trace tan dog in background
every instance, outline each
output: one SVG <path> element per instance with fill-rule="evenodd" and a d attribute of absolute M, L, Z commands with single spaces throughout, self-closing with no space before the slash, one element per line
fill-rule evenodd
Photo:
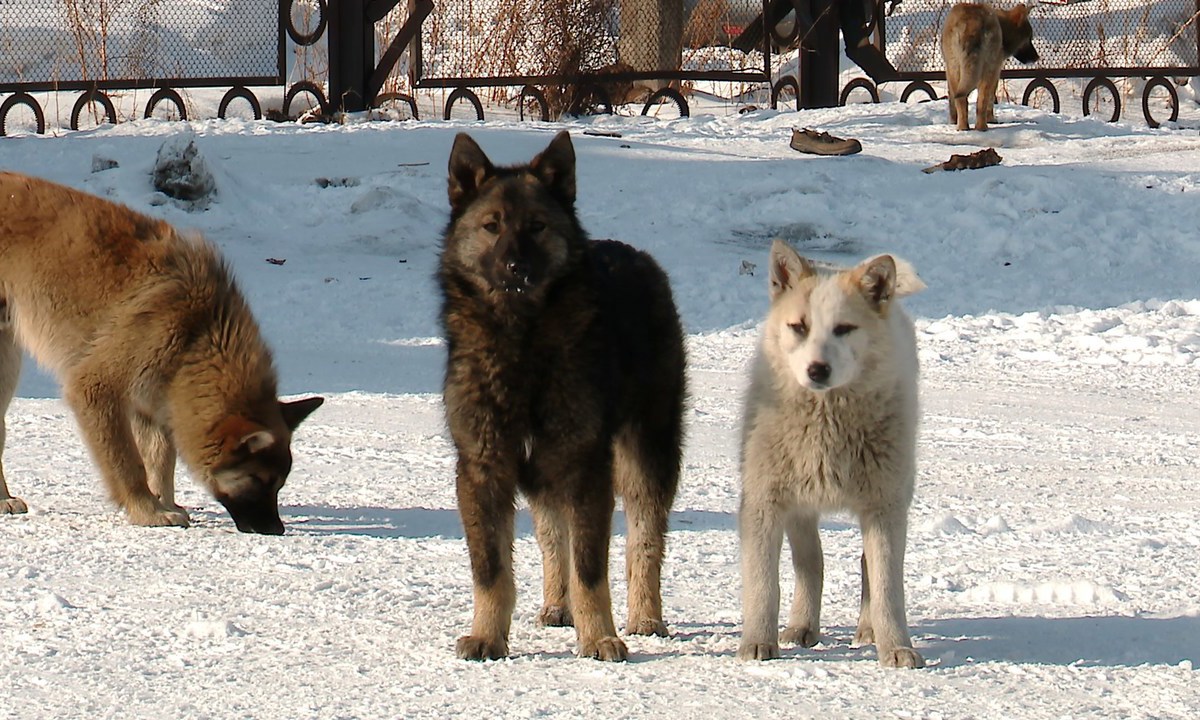
<path fill-rule="evenodd" d="M 967 99 L 972 90 L 978 89 L 975 130 L 986 131 L 989 122 L 994 122 L 994 102 L 1002 67 L 1009 56 L 1023 63 L 1037 62 L 1038 54 L 1032 43 L 1032 29 L 1027 5 L 1019 4 L 1008 11 L 1000 11 L 986 4 L 959 3 L 952 7 L 945 22 L 941 39 L 941 48 L 946 70 L 950 122 L 956 125 L 958 130 L 968 130 Z"/>
<path fill-rule="evenodd" d="M 0 172 L 0 453 L 4 442 L 3 416 L 17 385 L 22 348 L 58 377 L 83 437 L 114 501 L 136 526 L 188 526 L 188 515 L 173 501 L 176 453 L 230 513 L 240 532 L 283 533 L 276 497 L 291 468 L 290 438 L 295 427 L 324 401 L 320 396 L 283 404 L 277 398 L 277 382 L 271 356 L 245 301 L 216 250 L 202 239 L 182 236 L 168 224 L 107 201 L 48 181 Z M 10 495 L 0 467 L 0 513 L 25 513 L 26 503 Z"/>

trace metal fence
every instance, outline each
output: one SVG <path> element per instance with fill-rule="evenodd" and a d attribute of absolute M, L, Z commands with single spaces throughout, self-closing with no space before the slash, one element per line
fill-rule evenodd
<path fill-rule="evenodd" d="M 688 114 L 688 104 L 680 89 L 695 83 L 716 82 L 770 86 L 773 72 L 772 49 L 788 41 L 787 35 L 795 20 L 781 21 L 775 41 L 738 49 L 736 41 L 747 29 L 762 30 L 766 0 L 575 0 L 442 0 L 421 28 L 410 77 L 412 88 L 455 88 L 444 112 L 449 118 L 456 100 L 471 104 L 482 119 L 482 104 L 472 88 L 492 88 L 492 99 L 504 96 L 501 88 L 510 88 L 518 113 L 545 119 L 563 112 L 604 111 L 633 102 L 645 103 L 644 112 L 660 103 L 673 103 L 681 114 Z"/>
<path fill-rule="evenodd" d="M 282 52 L 279 42 L 280 0 L 242 0 L 201 4 L 173 0 L 7 0 L 0 5 L 0 90 L 80 89 L 138 84 L 153 79 L 179 86 L 212 84 L 216 81 L 233 79 L 253 83 L 279 82 Z"/>
<path fill-rule="evenodd" d="M 176 0 L 6 0 L 0 4 L 0 93 L 9 93 L 0 109 L 0 135 L 9 112 L 17 105 L 27 106 L 35 116 L 39 134 L 46 129 L 43 110 L 30 93 L 45 91 L 82 91 L 71 117 L 75 129 L 85 107 L 97 107 L 109 122 L 117 122 L 114 106 L 106 90 L 156 88 L 145 109 L 147 118 L 161 102 L 173 104 L 179 117 L 187 117 L 182 97 L 172 88 L 233 86 L 221 105 L 221 112 L 237 96 L 251 103 L 256 116 L 262 115 L 257 100 L 245 85 L 278 85 L 284 83 L 284 29 L 296 24 L 289 19 L 296 0 L 215 0 L 206 4 Z"/>
<path fill-rule="evenodd" d="M 937 98 L 932 82 L 945 77 L 937 39 L 951 0 L 436 0 L 160 0 L 2 0 L 0 10 L 0 133 L 12 108 L 27 105 L 44 133 L 44 117 L 31 91 L 80 92 L 70 119 L 74 129 L 84 108 L 99 109 L 109 123 L 117 120 L 106 90 L 156 88 L 145 108 L 146 117 L 162 101 L 175 105 L 177 117 L 187 117 L 182 98 L 173 88 L 230 86 L 217 112 L 222 118 L 229 102 L 242 97 L 260 118 L 259 100 L 245 86 L 286 86 L 281 116 L 290 117 L 293 98 L 308 93 L 325 113 L 330 107 L 398 100 L 417 114 L 417 91 L 445 90 L 444 117 L 465 111 L 482 120 L 484 99 L 516 111 L 520 116 L 546 119 L 568 112 L 612 111 L 614 107 L 640 103 L 644 114 L 667 107 L 689 114 L 689 98 L 720 96 L 738 105 L 762 101 L 767 89 L 772 107 L 785 91 L 800 100 L 837 58 L 837 26 L 872 36 L 871 54 L 849 52 L 883 82 L 906 81 L 902 101 L 919 92 Z M 1032 21 L 1041 60 L 1033 66 L 1008 65 L 1003 77 L 1027 79 L 1023 103 L 1048 94 L 1057 113 L 1060 103 L 1053 79 L 1082 78 L 1089 81 L 1082 96 L 1085 114 L 1106 94 L 1120 117 L 1120 97 L 1112 78 L 1143 78 L 1143 111 L 1151 125 L 1160 121 L 1150 105 L 1178 114 L 1178 98 L 1170 77 L 1200 75 L 1200 0 L 1088 0 L 1055 4 L 1033 5 Z M 859 87 L 879 99 L 874 81 L 857 77 L 840 89 L 842 103 Z M 869 7 L 864 26 L 845 18 L 850 4 Z M 301 80 L 288 83 L 288 56 L 304 66 Z M 819 55 L 822 71 L 805 76 L 805 64 Z"/>

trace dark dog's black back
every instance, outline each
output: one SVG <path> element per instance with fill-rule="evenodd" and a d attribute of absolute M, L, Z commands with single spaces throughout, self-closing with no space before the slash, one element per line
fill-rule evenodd
<path fill-rule="evenodd" d="M 470 136 L 458 135 L 450 159 L 451 222 L 447 227 L 439 271 L 448 359 L 444 391 L 448 425 L 458 451 L 458 498 L 471 557 L 476 602 L 473 632 L 458 641 L 459 656 L 474 659 L 505 656 L 515 592 L 511 557 L 514 505 L 518 489 L 531 501 L 544 563 L 543 624 L 576 624 L 580 655 L 619 660 L 627 655 L 612 620 L 607 578 L 608 546 L 615 491 L 624 496 L 628 530 L 627 565 L 630 585 L 627 633 L 664 634 L 659 584 L 668 513 L 678 482 L 685 387 L 682 331 L 665 274 L 648 255 L 616 241 L 588 241 L 575 215 L 575 157 L 568 133 L 561 133 L 526 166 L 494 167 Z"/>

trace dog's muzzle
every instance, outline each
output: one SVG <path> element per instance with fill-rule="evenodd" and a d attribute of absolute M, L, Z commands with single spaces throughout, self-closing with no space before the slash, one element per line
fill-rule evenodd
<path fill-rule="evenodd" d="M 240 503 L 233 499 L 216 498 L 226 507 L 239 532 L 270 535 L 284 535 L 285 529 L 275 502 L 267 503 L 252 502 Z"/>
<path fill-rule="evenodd" d="M 509 261 L 505 267 L 507 277 L 501 284 L 501 288 L 507 293 L 520 294 L 524 293 L 531 289 L 533 284 L 532 275 L 530 270 L 527 264 L 516 261 Z"/>
<path fill-rule="evenodd" d="M 814 386 L 821 387 L 827 385 L 831 376 L 831 368 L 829 364 L 824 362 L 813 362 L 807 367 L 806 374 Z"/>

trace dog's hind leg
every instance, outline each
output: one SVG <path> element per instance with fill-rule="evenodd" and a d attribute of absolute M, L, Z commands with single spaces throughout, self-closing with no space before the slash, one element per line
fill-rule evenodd
<path fill-rule="evenodd" d="M 625 629 L 626 634 L 667 636 L 668 632 L 662 613 L 661 578 L 671 508 L 678 480 L 680 456 L 677 435 L 668 432 L 666 437 L 656 438 L 644 433 L 639 437 L 628 431 L 621 435 L 615 445 L 614 470 L 618 490 L 623 496 L 627 527 L 626 550 L 626 576 L 628 587 L 628 614 Z"/>
<path fill-rule="evenodd" d="M 134 437 L 145 466 L 150 490 L 169 511 L 187 516 L 186 511 L 175 503 L 175 485 L 176 450 L 167 430 L 142 413 L 134 412 L 131 419 Z"/>
<path fill-rule="evenodd" d="M 19 376 L 21 361 L 20 349 L 17 345 L 4 299 L 0 296 L 0 514 L 17 514 L 27 512 L 27 506 L 24 501 L 11 495 L 7 486 L 3 470 L 2 456 L 5 445 L 6 436 L 5 415 L 15 391 Z"/>
<path fill-rule="evenodd" d="M 889 667 L 919 668 L 924 666 L 924 660 L 912 646 L 907 626 L 903 580 L 903 568 L 907 527 L 907 508 L 901 505 L 864 513 L 860 517 L 864 546 L 863 560 L 865 564 L 863 609 L 870 619 L 869 627 L 863 628 L 861 615 L 857 639 L 873 634 L 880 664 Z"/>
<path fill-rule="evenodd" d="M 956 97 L 958 93 L 958 88 L 960 84 L 959 74 L 956 68 L 948 65 L 946 70 L 947 92 L 947 98 L 949 109 L 949 122 L 953 125 L 958 125 L 958 106 Z"/>
<path fill-rule="evenodd" d="M 867 569 L 867 560 L 864 552 L 860 557 L 861 588 L 860 599 L 860 610 L 854 644 L 860 646 L 874 643 L 874 632 L 871 611 L 869 577 Z"/>
<path fill-rule="evenodd" d="M 531 498 L 531 505 L 537 538 L 543 557 L 543 604 L 537 619 L 539 624 L 546 626 L 573 626 L 573 620 L 569 603 L 569 539 L 565 515 L 557 508 L 536 498 Z"/>
<path fill-rule="evenodd" d="M 998 66 L 994 73 L 985 73 L 980 82 L 977 97 L 975 130 L 980 131 L 987 131 L 989 122 L 994 122 L 994 105 L 999 82 L 1000 70 Z"/>
<path fill-rule="evenodd" d="M 795 591 L 787 625 L 781 637 L 782 642 L 799 644 L 804 647 L 812 647 L 820 640 L 820 614 L 823 585 L 823 557 L 818 529 L 819 517 L 818 512 L 798 511 L 787 519 L 786 532 L 790 546 L 795 576 Z"/>

